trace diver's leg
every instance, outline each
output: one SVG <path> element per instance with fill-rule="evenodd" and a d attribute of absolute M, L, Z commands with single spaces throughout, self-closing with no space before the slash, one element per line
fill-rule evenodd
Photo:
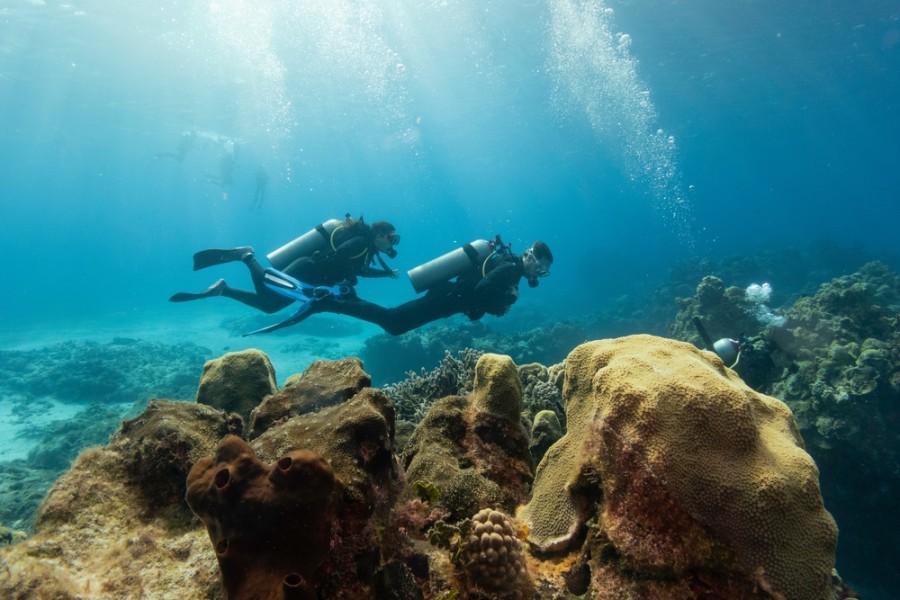
<path fill-rule="evenodd" d="M 420 327 L 437 320 L 449 317 L 461 311 L 452 305 L 452 297 L 436 294 L 427 294 L 424 296 L 386 310 L 387 314 L 382 317 L 382 323 L 378 323 L 391 335 L 399 335 Z"/>
<path fill-rule="evenodd" d="M 183 302 L 190 301 L 223 295 L 223 291 L 228 287 L 224 279 L 219 279 L 205 290 L 199 293 L 192 293 L 180 292 L 173 295 L 169 298 L 169 301 L 174 302 Z"/>
<path fill-rule="evenodd" d="M 445 297 L 436 295 L 428 295 L 392 308 L 387 308 L 355 297 L 347 299 L 324 298 L 314 302 L 310 309 L 310 314 L 325 312 L 345 315 L 376 324 L 391 335 L 400 335 L 435 320 L 450 316 L 460 311 L 453 310 L 445 301 Z"/>
<path fill-rule="evenodd" d="M 225 249 L 211 249 L 200 251 L 194 254 L 193 258 L 195 271 L 212 266 L 240 260 L 246 255 L 253 253 L 253 248 L 248 246 Z"/>
<path fill-rule="evenodd" d="M 274 292 L 265 285 L 265 269 L 259 262 L 252 252 L 245 252 L 241 259 L 248 267 L 254 287 L 254 292 L 227 287 L 222 291 L 221 295 L 231 298 L 267 313 L 274 313 L 290 305 L 292 300 Z"/>

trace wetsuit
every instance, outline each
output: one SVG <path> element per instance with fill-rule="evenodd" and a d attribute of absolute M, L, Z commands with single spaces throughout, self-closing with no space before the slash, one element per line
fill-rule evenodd
<path fill-rule="evenodd" d="M 283 272 L 307 284 L 315 286 L 329 286 L 341 283 L 356 285 L 359 277 L 392 277 L 391 271 L 370 267 L 376 258 L 378 251 L 371 242 L 368 227 L 366 230 L 343 241 L 332 251 L 318 252 L 311 256 L 299 258 L 286 267 Z M 265 285 L 264 279 L 265 269 L 252 253 L 242 260 L 249 268 L 255 291 L 249 291 L 226 287 L 221 291 L 221 295 L 238 301 L 267 313 L 274 313 L 292 304 L 292 300 L 274 292 Z"/>
<path fill-rule="evenodd" d="M 395 307 L 388 308 L 354 297 L 340 300 L 332 298 L 317 300 L 311 308 L 310 314 L 327 312 L 347 315 L 376 324 L 392 335 L 399 335 L 431 322 L 457 314 L 464 314 L 471 320 L 479 320 L 485 313 L 500 316 L 506 313 L 518 297 L 518 284 L 524 272 L 521 258 L 511 255 L 498 255 L 483 278 L 480 269 L 471 272 L 452 281 L 443 282 L 429 289 L 425 295 Z"/>

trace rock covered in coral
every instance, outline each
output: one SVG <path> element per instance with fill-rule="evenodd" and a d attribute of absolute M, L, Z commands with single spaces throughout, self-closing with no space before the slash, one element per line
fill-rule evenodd
<path fill-rule="evenodd" d="M 226 599 L 233 600 L 298 598 L 316 599 L 313 581 L 317 567 L 329 551 L 332 523 L 336 509 L 338 487 L 332 468 L 322 456 L 308 450 L 294 450 L 284 455 L 271 467 L 260 462 L 251 447 L 237 436 L 229 435 L 222 440 L 214 457 L 206 457 L 195 463 L 187 479 L 187 503 L 207 528 L 221 570 Z"/>
<path fill-rule="evenodd" d="M 87 598 L 94 600 L 115 600 L 132 597 L 181 598 L 217 598 L 220 585 L 214 557 L 207 535 L 191 520 L 186 506 L 166 511 L 149 511 L 145 493 L 134 482 L 124 466 L 129 458 L 121 449 L 107 448 L 88 449 L 80 455 L 70 470 L 54 483 L 39 511 L 33 534 L 24 541 L 1 551 L 0 596 L 17 600 L 73 600 Z"/>
<path fill-rule="evenodd" d="M 528 447 L 528 435 L 519 417 L 522 404 L 521 387 L 515 367 L 510 358 L 484 354 L 478 361 L 476 382 L 471 397 L 449 396 L 434 403 L 407 445 L 404 458 L 407 475 L 410 481 L 423 481 L 435 485 L 440 493 L 439 505 L 456 520 L 463 519 L 485 506 L 496 505 L 511 510 L 526 499 L 532 479 L 533 464 Z"/>
<path fill-rule="evenodd" d="M 239 414 L 230 415 L 206 405 L 153 399 L 139 416 L 124 422 L 110 441 L 110 448 L 118 450 L 123 457 L 123 464 L 130 480 L 145 494 L 147 504 L 154 507 L 162 507 L 182 502 L 186 488 L 184 481 L 193 463 L 212 452 L 221 438 L 228 434 L 241 434 L 242 424 Z"/>
<path fill-rule="evenodd" d="M 894 511 L 900 488 L 900 438 L 897 434 L 900 410 L 900 276 L 879 262 L 870 262 L 856 272 L 821 285 L 815 294 L 801 298 L 785 312 L 785 328 L 773 332 L 772 339 L 793 362 L 791 369 L 766 392 L 784 400 L 793 411 L 807 446 L 821 468 L 821 486 L 842 529 L 839 559 L 845 570 L 900 586 L 897 570 L 881 558 L 894 550 L 900 535 L 900 523 L 880 517 Z M 878 490 L 874 493 L 860 493 L 860 490 Z"/>
<path fill-rule="evenodd" d="M 551 410 L 542 410 L 536 414 L 532 424 L 529 448 L 536 465 L 540 462 L 547 450 L 563 436 L 563 428 L 555 412 Z"/>
<path fill-rule="evenodd" d="M 251 442 L 257 454 L 265 460 L 273 460 L 294 448 L 307 448 L 327 457 L 334 471 L 343 483 L 344 505 L 345 509 L 367 517 L 371 514 L 384 511 L 391 500 L 392 489 L 399 480 L 398 465 L 393 455 L 394 413 L 390 399 L 377 389 L 365 388 L 344 403 L 293 417 L 266 431 Z"/>
<path fill-rule="evenodd" d="M 361 361 L 355 358 L 347 358 L 335 361 L 316 361 L 299 376 L 292 376 L 287 380 L 283 390 L 266 397 L 253 411 L 249 423 L 249 438 L 254 439 L 279 420 L 340 404 L 371 384 L 371 378 L 363 368 Z"/>
<path fill-rule="evenodd" d="M 528 575 L 524 551 L 510 518 L 502 512 L 487 508 L 480 511 L 472 517 L 471 532 L 467 540 L 462 544 L 460 558 L 471 585 L 494 595 L 498 598 L 518 598 L 531 597 L 531 583 Z"/>
<path fill-rule="evenodd" d="M 504 418 L 510 421 L 519 421 L 522 410 L 523 392 L 515 364 L 509 356 L 488 353 L 481 356 L 476 364 L 474 388 L 472 396 L 473 408 L 479 412 Z"/>
<path fill-rule="evenodd" d="M 573 350 L 567 359 L 565 391 L 569 428 L 565 436 L 547 452 L 537 471 L 532 499 L 518 514 L 529 529 L 529 541 L 543 552 L 573 550 L 581 544 L 590 564 L 592 597 L 597 599 L 636 594 L 643 598 L 695 597 L 828 599 L 837 533 L 835 523 L 823 505 L 816 466 L 806 453 L 789 409 L 780 401 L 751 391 L 711 353 L 700 351 L 688 344 L 645 335 L 587 343 Z"/>
<path fill-rule="evenodd" d="M 227 412 L 235 412 L 241 415 L 245 422 L 249 422 L 251 411 L 267 396 L 278 391 L 274 368 L 267 355 L 255 348 L 242 351 L 229 353 L 205 363 L 196 396 L 196 402 L 218 408 Z"/>

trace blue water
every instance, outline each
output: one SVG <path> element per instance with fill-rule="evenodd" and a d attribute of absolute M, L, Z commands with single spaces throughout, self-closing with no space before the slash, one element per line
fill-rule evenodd
<path fill-rule="evenodd" d="M 523 289 L 522 303 L 558 315 L 609 305 L 624 293 L 662 280 L 675 261 L 805 245 L 824 238 L 896 257 L 900 158 L 900 1 L 873 0 L 862 3 L 802 0 L 658 0 L 503 2 L 464 0 L 409 2 L 387 0 L 279 2 L 238 0 L 113 2 L 106 0 L 5 0 L 0 6 L 0 282 L 0 320 L 26 331 L 61 322 L 102 323 L 146 313 L 165 321 L 223 306 L 171 306 L 165 299 L 177 290 L 199 290 L 224 273 L 239 278 L 240 270 L 193 274 L 189 257 L 199 248 L 249 244 L 266 253 L 326 219 L 349 213 L 393 222 L 403 237 L 394 266 L 401 272 L 470 240 L 501 234 L 519 251 L 538 238 L 549 243 L 556 258 L 552 276 L 536 290 Z M 359 295 L 391 304 L 414 296 L 404 279 L 362 281 Z M 252 207 L 260 166 L 269 177 L 261 207 Z M 221 183 L 223 157 L 233 160 L 232 182 Z M 176 157 L 185 132 L 196 137 L 179 161 Z"/>

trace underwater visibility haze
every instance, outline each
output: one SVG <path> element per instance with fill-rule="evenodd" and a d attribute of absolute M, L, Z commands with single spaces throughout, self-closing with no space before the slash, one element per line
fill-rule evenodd
<path fill-rule="evenodd" d="M 0 4 L 0 281 L 0 370 L 8 380 L 0 388 L 7 478 L 31 457 L 40 438 L 83 408 L 117 423 L 154 395 L 192 400 L 205 359 L 253 347 L 271 356 L 280 383 L 315 360 L 361 355 L 379 386 L 437 366 L 439 356 L 409 350 L 402 360 L 378 328 L 339 315 L 317 315 L 276 335 L 242 338 L 241 333 L 286 319 L 219 298 L 179 305 L 166 301 L 176 291 L 200 291 L 220 277 L 247 289 L 251 282 L 240 262 L 193 273 L 190 258 L 200 249 L 253 246 L 260 257 L 328 219 L 350 216 L 391 221 L 402 239 L 389 263 L 400 279 L 361 279 L 359 297 L 390 306 L 416 297 L 405 271 L 468 242 L 500 235 L 518 254 L 540 239 L 554 252 L 552 273 L 522 295 L 506 317 L 484 317 L 483 326 L 528 344 L 526 332 L 561 324 L 578 328 L 566 350 L 588 339 L 640 333 L 678 333 L 676 297 L 691 298 L 705 275 L 719 275 L 727 286 L 770 285 L 755 303 L 766 326 L 778 327 L 821 286 L 878 259 L 890 275 L 900 269 L 900 1 L 835 2 L 826 0 L 568 0 L 514 1 L 438 0 L 191 0 L 116 2 L 104 0 L 6 0 Z M 900 597 L 900 529 L 879 532 L 880 517 L 855 513 L 845 487 L 823 483 L 823 499 L 840 527 L 836 569 L 863 599 Z M 900 501 L 897 472 L 890 481 L 871 478 L 853 492 L 881 508 Z M 867 456 L 890 462 L 900 456 L 900 437 L 888 428 Z M 478 349 L 550 364 L 566 356 L 514 353 L 502 344 Z M 888 372 L 900 357 L 899 338 L 885 334 L 878 343 L 896 349 L 878 367 Z M 0 525 L 28 530 L 12 509 L 2 509 Z M 881 288 L 878 310 L 900 311 L 899 301 Z M 71 408 L 59 387 L 35 382 L 50 376 L 79 400 Z M 124 377 L 114 361 L 146 361 Z M 458 318 L 436 324 L 484 334 Z M 60 376 L 73 359 L 88 377 Z M 888 375 L 878 380 L 897 399 L 900 388 Z M 827 481 L 832 463 L 811 451 Z M 877 439 L 864 420 L 852 434 Z M 99 389 L 107 407 L 83 399 Z M 883 420 L 898 426 L 896 405 Z M 714 331 L 714 337 L 744 334 L 744 330 Z M 26 503 L 33 510 L 46 485 Z M 88 443 L 104 444 L 108 430 Z"/>

